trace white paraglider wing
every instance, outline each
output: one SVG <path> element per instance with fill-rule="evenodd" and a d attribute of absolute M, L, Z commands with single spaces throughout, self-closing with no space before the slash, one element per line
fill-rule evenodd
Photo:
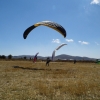
<path fill-rule="evenodd" d="M 65 44 L 62 44 L 55 49 L 58 50 L 63 46 L 68 44 L 63 43 Z"/>
<path fill-rule="evenodd" d="M 54 50 L 52 54 L 52 61 L 54 61 L 54 58 L 56 50 Z"/>
<path fill-rule="evenodd" d="M 55 52 L 65 45 L 68 45 L 64 43 L 62 44 L 55 49 L 52 54 L 52 61 L 54 61 L 55 53 Z"/>

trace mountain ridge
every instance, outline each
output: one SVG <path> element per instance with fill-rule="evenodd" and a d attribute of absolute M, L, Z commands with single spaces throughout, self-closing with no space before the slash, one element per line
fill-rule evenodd
<path fill-rule="evenodd" d="M 54 57 L 55 60 L 61 59 L 62 60 L 75 60 L 73 59 L 78 60 L 96 60 L 98 58 L 93 58 L 87 57 L 83 56 L 85 57 L 77 56 L 75 56 L 63 54 L 61 54 Z M 34 58 L 34 55 L 20 55 L 16 56 L 13 56 L 11 57 L 16 59 L 17 58 L 21 58 L 26 57 L 27 59 Z M 52 56 L 37 56 L 38 59 L 46 59 L 48 57 L 52 58 L 50 57 Z"/>

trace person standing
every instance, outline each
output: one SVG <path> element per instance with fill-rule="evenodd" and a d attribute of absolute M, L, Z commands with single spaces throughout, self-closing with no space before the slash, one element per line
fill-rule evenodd
<path fill-rule="evenodd" d="M 74 65 L 76 62 L 76 60 L 74 60 Z"/>
<path fill-rule="evenodd" d="M 49 66 L 50 61 L 51 61 L 49 57 L 48 57 L 46 61 L 46 66 Z"/>

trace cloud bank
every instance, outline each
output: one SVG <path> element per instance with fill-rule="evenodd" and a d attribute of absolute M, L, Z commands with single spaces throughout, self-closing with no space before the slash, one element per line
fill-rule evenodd
<path fill-rule="evenodd" d="M 52 43 L 61 43 L 59 39 L 54 39 L 53 38 Z"/>
<path fill-rule="evenodd" d="M 92 0 L 90 4 L 100 4 L 100 0 Z"/>
<path fill-rule="evenodd" d="M 90 43 L 83 41 L 77 41 L 81 44 L 89 45 L 88 44 Z"/>
<path fill-rule="evenodd" d="M 72 39 L 66 39 L 67 42 L 74 42 L 74 40 Z"/>

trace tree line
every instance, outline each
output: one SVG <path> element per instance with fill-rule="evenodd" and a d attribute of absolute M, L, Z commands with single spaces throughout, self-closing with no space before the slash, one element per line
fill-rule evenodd
<path fill-rule="evenodd" d="M 0 55 L 0 59 L 13 59 L 13 56 L 11 54 L 7 56 L 3 55 Z M 17 58 L 20 59 L 27 59 L 27 57 L 25 56 L 22 58 Z M 30 59 L 31 59 L 31 58 L 30 57 Z"/>
<path fill-rule="evenodd" d="M 7 56 L 3 55 L 0 55 L 0 59 L 4 59 L 9 58 L 7 59 L 12 59 L 12 55 L 11 54 Z"/>

